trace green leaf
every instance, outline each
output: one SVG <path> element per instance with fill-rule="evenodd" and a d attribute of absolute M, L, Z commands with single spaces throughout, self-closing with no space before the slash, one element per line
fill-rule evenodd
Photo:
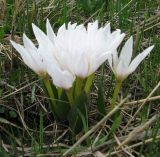
<path fill-rule="evenodd" d="M 104 87 L 103 89 L 104 85 L 104 82 L 103 84 L 104 80 L 104 66 L 102 66 L 101 70 L 101 74 L 98 78 L 98 93 L 97 106 L 98 110 L 101 115 L 102 118 L 104 115 L 106 115 L 105 103 L 104 92 Z"/>
<path fill-rule="evenodd" d="M 121 121 L 121 115 L 117 116 L 116 118 L 114 117 L 115 118 L 112 125 L 110 130 L 108 134 L 106 135 L 108 136 L 104 136 L 104 137 L 100 139 L 101 140 L 97 142 L 102 143 L 104 143 L 108 138 L 111 134 L 113 134 L 120 125 Z M 118 115 L 117 113 L 116 115 Z"/>
<path fill-rule="evenodd" d="M 11 118 L 16 118 L 17 117 L 17 113 L 16 112 L 12 110 L 13 111 L 9 111 L 9 114 Z"/>
<path fill-rule="evenodd" d="M 88 126 L 88 120 L 87 122 L 88 116 L 88 114 L 86 113 L 83 114 L 78 108 L 77 110 L 79 115 L 82 121 L 83 126 L 85 134 L 89 129 Z M 91 142 L 91 140 L 89 136 L 86 140 L 87 140 L 87 145 L 90 146 Z M 87 112 L 87 107 L 86 109 Z M 84 106 L 86 107 L 88 106 Z M 85 115 L 87 116 L 84 116 Z"/>
<path fill-rule="evenodd" d="M 52 84 L 54 83 L 51 83 L 51 87 L 55 97 L 55 99 L 58 99 L 58 89 Z"/>
<path fill-rule="evenodd" d="M 55 111 L 57 116 L 57 120 L 64 121 L 68 120 L 67 119 L 68 114 L 70 109 L 70 105 L 68 101 L 68 98 L 64 90 L 63 90 L 60 98 L 59 101 L 58 100 L 55 106 Z"/>
<path fill-rule="evenodd" d="M 2 143 L 1 141 L 0 148 L 0 152 L 1 156 L 6 157 L 10 157 L 9 153 L 7 153 L 7 152 L 3 147 L 2 145 L 1 147 Z"/>
<path fill-rule="evenodd" d="M 87 94 L 83 91 L 81 93 L 76 99 L 69 113 L 68 117 L 69 123 L 71 130 L 75 133 L 77 133 L 84 129 L 86 129 L 86 125 L 88 124 L 87 119 L 88 121 L 87 113 L 88 113 L 87 111 L 88 107 L 87 103 L 88 105 L 88 98 Z"/>
<path fill-rule="evenodd" d="M 98 93 L 97 106 L 98 110 L 102 116 L 106 115 L 105 103 L 104 92 L 102 85 L 102 84 L 99 83 L 98 88 Z"/>
<path fill-rule="evenodd" d="M 95 78 L 95 73 L 91 74 L 86 80 L 86 81 L 84 89 L 87 94 L 89 93 L 93 82 L 94 76 Z"/>
<path fill-rule="evenodd" d="M 109 134 L 116 132 L 115 131 L 120 125 L 122 118 L 121 120 L 121 115 L 117 116 L 113 122 L 112 126 L 110 130 Z"/>
<path fill-rule="evenodd" d="M 0 27 L 0 41 L 4 38 L 5 34 L 4 29 L 4 27 Z"/>

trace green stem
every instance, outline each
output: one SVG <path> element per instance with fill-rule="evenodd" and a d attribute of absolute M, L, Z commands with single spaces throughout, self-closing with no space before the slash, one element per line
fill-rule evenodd
<path fill-rule="evenodd" d="M 75 98 L 79 96 L 81 93 L 83 85 L 83 80 L 81 78 L 77 77 L 76 81 L 75 90 L 75 96 L 74 94 Z"/>
<path fill-rule="evenodd" d="M 86 81 L 85 88 L 84 89 L 87 94 L 91 91 L 90 90 L 95 74 L 94 72 L 93 74 L 92 74 L 88 77 Z"/>
<path fill-rule="evenodd" d="M 62 88 L 57 88 L 58 94 L 58 98 L 60 98 L 62 94 L 62 90 L 63 92 Z"/>
<path fill-rule="evenodd" d="M 112 110 L 116 105 L 116 100 L 122 84 L 122 81 L 121 80 L 117 80 L 116 83 L 115 89 L 113 95 L 113 97 L 111 101 L 111 106 L 110 110 Z"/>
<path fill-rule="evenodd" d="M 72 88 L 66 91 L 66 92 L 70 105 L 71 106 L 72 106 L 74 102 L 73 93 L 73 89 Z"/>
<path fill-rule="evenodd" d="M 43 77 L 43 81 L 48 93 L 49 97 L 51 98 L 51 102 L 50 106 L 53 112 L 55 113 L 55 107 L 56 103 L 55 102 L 55 98 L 52 88 L 51 84 L 47 75 L 44 79 Z"/>

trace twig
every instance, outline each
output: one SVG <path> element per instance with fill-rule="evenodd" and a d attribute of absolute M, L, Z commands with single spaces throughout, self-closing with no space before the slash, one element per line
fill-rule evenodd
<path fill-rule="evenodd" d="M 158 114 L 155 115 L 148 121 L 144 124 L 137 127 L 131 132 L 130 132 L 128 136 L 117 148 L 118 149 L 122 147 L 128 143 L 135 135 L 143 130 L 153 123 L 158 119 L 160 115 Z"/>
<path fill-rule="evenodd" d="M 125 148 L 123 149 L 126 150 L 131 149 L 142 145 L 145 144 L 152 142 L 153 140 L 157 140 L 160 139 L 160 135 L 154 138 L 151 138 L 146 140 L 132 145 Z M 105 155 L 106 157 L 109 156 L 114 155 L 124 150 L 118 150 L 110 153 L 108 153 Z"/>
<path fill-rule="evenodd" d="M 122 100 L 120 104 L 118 105 L 112 110 L 102 119 L 91 129 L 78 140 L 72 147 L 65 152 L 64 152 L 63 156 L 65 156 L 71 152 L 71 151 L 75 149 L 75 147 L 76 147 L 83 141 L 91 134 L 100 126 L 110 117 L 121 107 L 128 98 L 127 96 L 126 98 Z"/>
<path fill-rule="evenodd" d="M 136 112 L 128 122 L 127 125 L 122 129 L 125 130 L 131 122 L 139 112 L 145 104 L 147 101 L 154 93 L 159 87 L 160 85 L 160 80 L 157 85 L 155 87 L 150 93 L 147 97 L 143 102 Z"/>
<path fill-rule="evenodd" d="M 125 103 L 123 104 L 128 106 L 129 105 L 133 105 L 143 103 L 145 100 L 147 102 L 156 100 L 160 99 L 160 95 L 158 96 L 151 97 L 146 100 L 147 99 L 143 99 L 135 101 Z"/>
<path fill-rule="evenodd" d="M 6 95 L 1 98 L 0 99 L 1 100 L 6 98 L 22 90 L 23 89 L 24 89 L 33 84 L 39 81 L 40 80 L 36 80 L 18 89 L 13 92 L 10 93 Z"/>
<path fill-rule="evenodd" d="M 130 140 L 132 141 L 141 140 L 145 138 L 143 137 L 150 138 L 152 135 L 153 131 L 151 130 L 147 132 L 147 136 L 146 133 L 146 131 L 140 132 L 142 133 L 138 133 Z M 93 148 L 92 146 L 92 149 L 90 148 L 87 150 L 91 151 L 91 150 L 95 152 L 96 151 L 104 147 L 108 147 L 107 146 L 112 144 L 116 142 L 115 140 L 111 139 L 111 140 L 106 141 L 108 142 L 104 142 L 104 143 Z M 128 139 L 128 134 L 127 136 L 123 136 L 119 137 L 118 138 L 120 142 L 124 141 L 127 137 Z M 159 136 L 160 136 L 160 131 L 156 134 Z"/>

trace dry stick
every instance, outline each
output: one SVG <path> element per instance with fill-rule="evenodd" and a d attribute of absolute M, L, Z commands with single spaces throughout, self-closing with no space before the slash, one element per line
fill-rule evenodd
<path fill-rule="evenodd" d="M 0 84 L 5 85 L 10 88 L 16 90 L 18 89 L 13 86 L 2 80 L 1 82 L 0 80 Z"/>
<path fill-rule="evenodd" d="M 156 21 L 157 23 L 160 19 L 160 13 L 157 18 L 156 16 L 152 21 L 150 21 L 144 25 L 147 27 L 151 25 L 154 25 Z"/>
<path fill-rule="evenodd" d="M 14 139 L 14 140 L 19 146 L 23 146 L 22 145 L 19 139 L 17 138 L 13 135 L 6 129 L 0 125 L 0 129 L 7 134 L 10 138 Z"/>
<path fill-rule="evenodd" d="M 126 150 L 130 149 L 143 145 L 141 144 L 146 144 L 152 142 L 154 140 L 159 140 L 160 139 L 160 135 L 158 136 L 154 137 L 156 138 L 152 138 L 145 140 L 145 141 L 134 144 L 123 149 Z M 117 154 L 118 153 L 123 151 L 124 150 L 119 150 L 117 151 L 116 151 L 109 153 L 106 154 L 105 157 Z"/>
<path fill-rule="evenodd" d="M 153 21 L 154 23 L 156 19 L 158 22 L 160 15 L 160 13 L 156 14 L 156 15 L 149 18 L 145 21 L 143 21 L 138 25 L 140 26 L 135 27 L 135 31 L 140 28 L 141 29 L 145 23 L 148 25 L 147 22 L 150 24 L 152 24 Z M 130 32 L 128 31 L 125 33 L 128 34 Z"/>
<path fill-rule="evenodd" d="M 30 136 L 31 137 L 32 137 L 29 131 L 29 128 L 26 124 L 23 117 L 22 116 L 20 110 L 16 104 L 17 108 L 18 111 L 17 112 L 21 120 L 22 124 L 27 132 Z M 15 98 L 16 103 L 20 106 L 21 106 L 20 102 L 16 99 Z"/>
<path fill-rule="evenodd" d="M 18 89 L 13 92 L 9 93 L 9 94 L 4 96 L 1 98 L 0 99 L 1 100 L 10 96 L 22 90 L 23 89 L 24 89 L 33 84 L 38 82 L 40 80 L 36 80 L 26 85 L 21 88 Z"/>
<path fill-rule="evenodd" d="M 145 100 L 145 102 L 144 100 L 141 106 L 140 106 L 136 112 L 128 122 L 127 125 L 123 128 L 123 132 L 124 131 L 135 117 L 139 112 L 147 101 L 154 93 L 159 87 L 160 85 L 160 80 L 158 83 L 148 96 Z"/>
<path fill-rule="evenodd" d="M 75 150 L 73 149 L 77 146 L 83 141 L 91 134 L 101 125 L 104 123 L 105 123 L 105 121 L 115 113 L 124 103 L 128 98 L 128 96 L 120 102 L 119 105 L 118 105 L 112 110 L 102 119 L 92 128 L 79 139 L 72 147 L 65 152 L 64 152 L 63 156 L 66 156 L 68 154 L 73 150 Z"/>
<path fill-rule="evenodd" d="M 135 37 L 135 42 L 133 50 L 133 55 L 135 58 L 136 54 L 136 53 L 138 49 L 139 43 L 140 35 L 139 31 L 140 33 L 140 29 L 139 25 L 138 25 Z"/>
<path fill-rule="evenodd" d="M 97 11 L 90 16 L 84 23 L 84 25 L 88 23 L 99 11 L 98 9 Z"/>
<path fill-rule="evenodd" d="M 158 96 L 151 97 L 146 100 L 147 99 L 143 99 L 135 101 L 124 103 L 124 105 L 128 106 L 129 105 L 133 105 L 143 103 L 145 100 L 147 102 L 156 100 L 160 99 L 160 95 Z"/>
<path fill-rule="evenodd" d="M 122 150 L 117 150 L 113 152 L 109 153 L 108 153 L 105 155 L 106 157 L 111 155 L 115 155 L 116 153 L 121 152 L 124 150 L 130 149 L 136 147 L 137 147 L 143 144 L 146 144 L 153 141 L 154 140 L 160 140 L 160 130 L 158 133 L 156 137 L 155 138 L 151 138 L 151 137 L 153 133 L 153 131 L 151 130 L 147 132 L 147 136 L 146 133 L 146 131 L 142 131 L 144 132 L 138 134 L 132 138 L 132 141 L 141 140 L 145 139 L 144 138 L 144 137 L 149 138 L 144 141 L 137 143 L 134 144 L 130 146 L 126 147 Z M 109 139 L 106 143 L 105 141 L 104 143 L 97 146 L 91 149 L 90 147 L 87 152 L 83 152 L 85 151 L 78 153 L 80 154 L 76 154 L 77 157 L 79 156 L 80 157 L 84 155 L 91 155 L 95 152 L 105 147 L 106 148 L 112 144 L 113 146 L 113 143 L 116 143 L 116 141 L 112 139 L 110 141 Z M 118 139 L 120 142 L 127 138 L 129 136 L 120 136 L 122 137 L 118 137 Z"/>
<path fill-rule="evenodd" d="M 144 28 L 144 32 L 148 30 L 154 28 L 152 27 L 159 26 L 160 25 L 160 21 L 158 24 L 157 22 L 154 26 L 153 24 L 152 26 L 145 29 Z"/>
<path fill-rule="evenodd" d="M 135 135 L 131 140 L 132 141 L 141 140 L 145 138 L 143 137 L 151 138 L 152 134 L 152 130 L 151 130 L 147 132 L 147 136 L 146 133 L 146 131 L 144 131 L 140 133 Z M 107 146 L 115 143 L 116 141 L 112 139 L 110 141 L 109 139 L 106 143 L 105 141 L 104 143 L 97 146 L 91 149 L 92 148 L 87 149 L 90 151 L 92 150 L 94 152 L 102 148 L 107 147 Z M 120 142 L 124 141 L 128 136 L 127 134 L 127 136 L 123 136 L 119 137 L 118 138 Z M 160 130 L 157 135 L 160 136 Z"/>
<path fill-rule="evenodd" d="M 142 99 L 134 101 L 124 103 L 124 108 L 125 106 L 136 105 L 134 104 L 139 105 L 141 103 L 145 102 L 144 101 L 148 102 L 158 100 L 160 99 L 160 95 L 156 96 L 154 96 L 147 99 L 147 101 L 145 97 L 145 99 Z M 97 96 L 97 94 L 93 93 L 91 93 L 92 95 Z M 41 97 L 43 96 L 36 95 L 36 96 Z M 45 96 L 44 98 L 46 98 Z"/>
<path fill-rule="evenodd" d="M 123 151 L 131 157 L 135 157 L 133 155 L 122 147 L 121 147 Z M 120 145 L 121 144 L 119 140 L 114 133 L 114 137 L 118 145 Z"/>
<path fill-rule="evenodd" d="M 69 148 L 69 146 L 62 143 L 57 143 L 59 144 L 55 144 L 43 145 L 44 150 L 46 148 L 56 148 L 57 146 L 65 148 Z M 32 146 L 30 147 L 23 146 L 25 147 L 23 148 L 18 146 L 14 148 L 19 151 L 24 151 L 25 153 L 25 154 L 33 151 L 31 150 L 33 149 Z M 4 144 L 3 142 L 3 145 L 8 149 L 13 149 L 13 146 L 8 144 Z M 1 125 L 0 127 L 1 129 Z"/>
<path fill-rule="evenodd" d="M 131 132 L 130 132 L 128 136 L 117 148 L 118 149 L 122 147 L 128 143 L 136 134 L 140 132 L 146 128 L 158 119 L 160 116 L 159 114 L 154 115 L 149 121 L 148 121 L 144 124 L 140 126 L 139 126 L 136 128 Z"/>
<path fill-rule="evenodd" d="M 112 17 L 110 21 L 112 21 L 115 17 L 116 19 L 116 15 L 117 16 L 126 8 L 134 1 L 132 0 L 130 0 L 121 10 Z"/>

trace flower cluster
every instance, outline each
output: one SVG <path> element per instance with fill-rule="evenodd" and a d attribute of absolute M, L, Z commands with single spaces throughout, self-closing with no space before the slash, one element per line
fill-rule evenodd
<path fill-rule="evenodd" d="M 118 29 L 112 32 L 111 33 L 110 23 L 103 27 L 98 28 L 98 21 L 88 24 L 86 28 L 83 24 L 80 25 L 68 23 L 68 25 L 63 24 L 55 34 L 48 19 L 46 25 L 46 34 L 33 24 L 32 25 L 33 31 L 39 46 L 35 46 L 33 42 L 23 33 L 23 46 L 12 41 L 11 42 L 13 46 L 19 53 L 27 66 L 30 68 L 42 78 L 48 94 L 51 99 L 50 106 L 55 118 L 68 121 L 70 126 L 75 132 L 81 129 L 85 120 L 87 125 L 87 109 L 88 95 L 94 76 L 94 72 L 99 68 L 101 64 L 108 60 L 110 66 L 115 76 L 117 81 L 111 103 L 111 110 L 115 107 L 117 97 L 123 81 L 125 79 L 134 71 L 146 56 L 150 53 L 154 46 L 149 47 L 141 53 L 131 62 L 133 47 L 133 37 L 129 38 L 122 49 L 120 54 L 118 54 L 117 49 L 126 35 Z M 103 109 L 99 109 L 99 111 L 105 110 L 105 106 L 99 106 Z M 49 75 L 52 79 L 53 85 L 48 77 Z M 58 99 L 63 101 L 54 101 Z M 105 112 L 101 113 L 105 115 Z"/>
<path fill-rule="evenodd" d="M 84 79 L 96 71 L 99 67 L 119 45 L 125 36 L 126 35 L 119 30 L 112 32 L 111 33 L 110 24 L 108 24 L 104 27 L 98 28 L 98 21 L 91 23 L 89 23 L 86 29 L 83 24 L 80 25 L 68 23 L 67 28 L 65 24 L 61 26 L 56 35 L 54 32 L 50 24 L 48 19 L 46 23 L 47 33 L 42 32 L 36 25 L 32 24 L 33 31 L 38 42 L 38 48 L 34 45 L 32 41 L 24 34 L 23 39 L 24 46 L 18 44 L 12 41 L 11 42 L 14 47 L 20 54 L 22 58 L 27 65 L 29 67 L 39 75 L 42 76 L 48 73 L 52 77 L 53 83 L 56 87 L 60 87 L 66 89 L 71 88 L 74 81 L 77 77 Z"/>

